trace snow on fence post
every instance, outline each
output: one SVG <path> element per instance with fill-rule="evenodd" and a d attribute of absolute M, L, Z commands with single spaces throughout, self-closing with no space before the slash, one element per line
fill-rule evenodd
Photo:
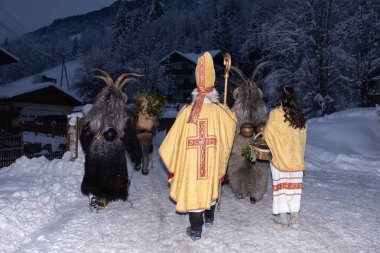
<path fill-rule="evenodd" d="M 69 122 L 67 130 L 67 151 L 70 151 L 72 160 L 78 158 L 79 148 L 79 137 L 82 127 L 82 120 L 83 114 L 81 113 L 74 113 L 69 115 L 68 114 Z"/>
<path fill-rule="evenodd" d="M 79 146 L 79 139 L 83 126 L 83 118 L 81 117 L 79 118 L 77 118 L 76 131 L 76 141 L 75 139 L 76 147 L 76 157 L 74 158 L 78 158 Z"/>
<path fill-rule="evenodd" d="M 67 130 L 66 139 L 66 151 L 70 151 L 70 127 L 69 120 L 68 118 L 67 127 L 66 132 Z"/>

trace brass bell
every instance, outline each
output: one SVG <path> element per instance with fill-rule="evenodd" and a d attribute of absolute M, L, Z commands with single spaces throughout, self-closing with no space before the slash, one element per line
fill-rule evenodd
<path fill-rule="evenodd" d="M 262 122 L 258 124 L 254 127 L 254 130 L 255 134 L 262 133 L 264 131 L 266 123 L 264 122 Z"/>
<path fill-rule="evenodd" d="M 240 134 L 245 137 L 247 138 L 251 138 L 253 136 L 254 132 L 254 125 L 252 123 L 246 122 L 247 123 L 243 123 L 240 128 Z"/>

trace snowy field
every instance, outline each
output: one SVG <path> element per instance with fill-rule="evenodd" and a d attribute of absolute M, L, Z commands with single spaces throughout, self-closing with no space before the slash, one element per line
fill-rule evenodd
<path fill-rule="evenodd" d="M 222 211 L 216 213 L 216 220 L 212 228 L 204 228 L 201 240 L 193 242 L 184 232 L 188 224 L 188 215 L 176 215 L 174 205 L 168 198 L 167 175 L 157 155 L 157 149 L 164 136 L 162 132 L 155 137 L 154 168 L 147 177 L 138 172 L 130 171 L 131 184 L 129 202 L 112 202 L 106 208 L 98 213 L 89 212 L 88 199 L 80 193 L 80 185 L 83 174 L 83 154 L 74 162 L 69 161 L 69 152 L 60 160 L 47 161 L 44 157 L 29 159 L 22 157 L 10 166 L 0 170 L 0 252 L 168 252 L 356 252 L 380 252 L 380 119 L 376 119 L 375 108 L 358 108 L 340 112 L 321 118 L 309 120 L 306 162 L 307 166 L 304 181 L 304 192 L 301 202 L 301 227 L 297 230 L 292 228 L 284 229 L 272 222 L 271 206 L 272 202 L 270 186 L 263 200 L 254 205 L 249 203 L 249 199 L 239 200 L 234 197 L 229 185 L 222 186 Z"/>

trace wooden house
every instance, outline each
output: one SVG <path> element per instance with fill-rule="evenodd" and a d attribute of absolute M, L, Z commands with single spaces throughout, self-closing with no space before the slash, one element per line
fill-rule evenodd
<path fill-rule="evenodd" d="M 170 103 L 187 103 L 191 102 L 191 93 L 196 86 L 195 75 L 194 75 L 198 57 L 204 54 L 199 52 L 191 53 L 184 53 L 176 50 L 162 58 L 160 63 L 165 65 L 166 73 L 171 76 L 174 82 L 175 87 L 170 95 L 168 99 Z M 213 50 L 209 51 L 212 56 L 214 60 L 214 64 L 216 71 L 216 82 L 215 86 L 219 91 L 223 84 L 223 75 L 224 71 L 223 58 L 224 56 L 220 50 Z"/>
<path fill-rule="evenodd" d="M 73 111 L 74 107 L 82 104 L 82 100 L 72 92 L 69 91 L 68 86 L 64 86 L 61 84 L 57 84 L 55 80 L 61 75 L 61 66 L 57 66 L 57 67 L 47 70 L 39 74 L 24 78 L 8 84 L 0 86 L 0 129 L 10 130 L 19 128 L 22 122 L 33 122 L 40 116 L 60 116 L 65 117 Z M 73 73 L 79 63 L 74 62 L 66 65 L 70 71 L 67 72 Z M 73 80 L 73 74 L 67 78 Z"/>

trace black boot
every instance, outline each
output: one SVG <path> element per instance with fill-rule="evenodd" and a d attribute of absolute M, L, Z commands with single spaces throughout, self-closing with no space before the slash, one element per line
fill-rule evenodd
<path fill-rule="evenodd" d="M 202 232 L 197 231 L 193 231 L 191 228 L 191 226 L 189 226 L 186 231 L 187 235 L 190 236 L 193 241 L 195 241 L 201 239 L 201 234 Z"/>
<path fill-rule="evenodd" d="M 206 227 L 211 227 L 213 225 L 214 219 L 215 208 L 216 204 L 211 206 L 210 210 L 205 210 L 204 213 L 204 222 Z"/>
<path fill-rule="evenodd" d="M 193 241 L 198 240 L 201 238 L 202 231 L 202 227 L 204 223 L 203 220 L 203 212 L 189 212 L 189 218 L 190 224 L 191 226 L 187 228 L 187 235 L 190 236 Z"/>
<path fill-rule="evenodd" d="M 90 210 L 96 213 L 98 212 L 98 200 L 97 196 L 93 195 L 94 194 L 89 194 L 89 206 Z"/>

